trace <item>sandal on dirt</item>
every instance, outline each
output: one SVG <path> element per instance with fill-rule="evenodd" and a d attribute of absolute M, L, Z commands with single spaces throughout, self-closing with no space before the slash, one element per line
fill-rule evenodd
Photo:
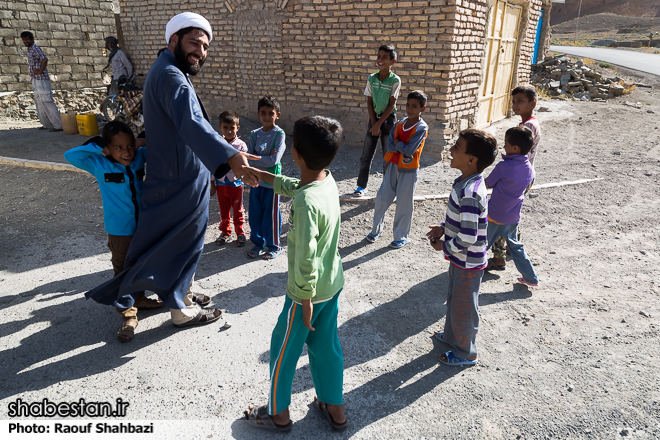
<path fill-rule="evenodd" d="M 486 271 L 493 270 L 499 270 L 497 271 L 505 270 L 506 268 L 506 264 L 504 265 L 498 265 L 494 263 L 493 258 L 489 258 L 488 261 L 488 263 L 485 269 Z"/>
<path fill-rule="evenodd" d="M 434 335 L 433 336 L 441 342 L 451 346 L 444 338 L 444 331 L 434 331 Z"/>
<path fill-rule="evenodd" d="M 133 306 L 139 309 L 152 309 L 159 308 L 163 306 L 163 302 L 157 299 L 150 299 L 145 296 L 141 296 L 136 299 Z"/>
<path fill-rule="evenodd" d="M 370 232 L 365 238 L 368 242 L 373 243 L 374 243 L 377 241 L 381 234 L 377 234 L 375 235 Z"/>
<path fill-rule="evenodd" d="M 121 327 L 117 334 L 117 339 L 121 342 L 129 342 L 133 339 L 135 330 L 137 326 L 138 322 L 137 318 L 135 316 L 131 316 L 126 319 L 124 319 Z"/>
<path fill-rule="evenodd" d="M 252 407 L 244 412 L 245 421 L 252 426 L 256 428 L 261 429 L 286 433 L 290 432 L 292 428 L 292 423 L 291 419 L 286 425 L 278 425 L 273 421 L 267 411 L 266 406 L 262 406 L 260 407 Z"/>
<path fill-rule="evenodd" d="M 348 426 L 348 422 L 347 420 L 341 424 L 336 422 L 328 411 L 326 402 L 319 401 L 315 395 L 313 404 L 316 409 L 323 414 L 328 421 L 333 430 L 337 432 L 342 432 L 346 430 Z"/>
<path fill-rule="evenodd" d="M 223 313 L 222 309 L 202 308 L 199 312 L 196 317 L 191 320 L 181 324 L 173 324 L 177 327 L 185 327 L 197 325 L 203 325 L 211 323 L 221 318 Z"/>
<path fill-rule="evenodd" d="M 123 343 L 129 342 L 133 339 L 135 330 L 135 327 L 132 326 L 127 324 L 123 324 L 117 334 L 117 339 L 121 342 L 125 342 Z"/>
<path fill-rule="evenodd" d="M 239 234 L 237 240 L 237 244 L 236 242 L 237 247 L 242 247 L 246 245 L 247 241 L 246 236 L 243 234 Z"/>
<path fill-rule="evenodd" d="M 231 242 L 231 237 L 230 235 L 226 235 L 222 234 L 215 240 L 215 244 L 219 246 L 221 246 L 227 243 Z"/>
<path fill-rule="evenodd" d="M 271 260 L 275 258 L 282 253 L 282 249 L 278 249 L 280 250 L 269 250 L 264 253 L 262 257 L 265 260 Z"/>
<path fill-rule="evenodd" d="M 211 301 L 211 298 L 208 296 L 203 294 L 193 293 L 191 291 L 192 301 L 199 305 L 203 307 L 207 306 Z"/>
<path fill-rule="evenodd" d="M 520 277 L 516 280 L 520 283 L 531 287 L 537 287 L 540 285 L 537 283 L 532 283 L 525 280 L 521 277 Z"/>
<path fill-rule="evenodd" d="M 248 259 L 249 258 L 255 259 L 257 256 L 261 256 L 264 255 L 265 252 L 263 248 L 260 248 L 256 246 L 254 246 L 251 250 L 247 252 Z"/>
<path fill-rule="evenodd" d="M 409 243 L 409 240 L 405 239 L 397 241 L 393 241 L 387 246 L 390 248 L 395 249 L 399 249 Z"/>
<path fill-rule="evenodd" d="M 454 366 L 471 366 L 476 365 L 478 358 L 476 358 L 473 360 L 469 360 L 462 358 L 460 358 L 454 355 L 453 351 L 449 351 L 443 354 L 447 357 L 447 361 L 444 361 L 439 355 L 439 361 L 445 365 Z"/>

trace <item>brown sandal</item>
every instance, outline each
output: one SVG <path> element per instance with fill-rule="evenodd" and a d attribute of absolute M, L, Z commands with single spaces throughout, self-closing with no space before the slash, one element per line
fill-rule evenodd
<path fill-rule="evenodd" d="M 133 306 L 139 309 L 152 309 L 159 308 L 163 306 L 163 302 L 158 299 L 150 299 L 145 296 L 141 296 L 136 299 Z"/>
<path fill-rule="evenodd" d="M 138 321 L 136 317 L 132 317 L 124 320 L 122 326 L 117 334 L 117 339 L 121 342 L 129 342 L 133 339 L 135 331 Z"/>

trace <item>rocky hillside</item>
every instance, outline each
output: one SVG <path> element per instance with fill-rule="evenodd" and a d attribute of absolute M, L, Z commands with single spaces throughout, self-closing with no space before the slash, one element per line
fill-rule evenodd
<path fill-rule="evenodd" d="M 660 0 L 582 0 L 582 7 L 580 15 L 585 16 L 602 13 L 611 13 L 623 16 L 636 17 L 660 17 Z M 551 25 L 559 24 L 577 17 L 580 3 L 580 0 L 566 0 L 566 4 L 561 4 L 557 3 L 553 4 L 551 15 Z"/>

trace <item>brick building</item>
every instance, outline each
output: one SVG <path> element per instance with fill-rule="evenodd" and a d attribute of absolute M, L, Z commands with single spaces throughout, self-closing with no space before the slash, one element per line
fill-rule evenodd
<path fill-rule="evenodd" d="M 36 43 L 49 58 L 48 67 L 53 89 L 72 89 L 102 86 L 102 70 L 107 63 L 107 57 L 103 52 L 105 45 L 103 37 L 116 34 L 115 13 L 119 12 L 118 0 L 24 0 L 4 1 L 0 0 L 0 92 L 32 90 L 28 70 L 26 50 L 19 35 L 24 30 L 33 32 Z"/>
<path fill-rule="evenodd" d="M 397 106 L 401 109 L 410 90 L 420 89 L 427 93 L 429 101 L 424 117 L 430 124 L 429 145 L 441 146 L 459 128 L 486 125 L 507 115 L 509 111 L 508 93 L 511 86 L 528 81 L 539 13 L 542 7 L 549 8 L 550 0 L 429 0 L 425 1 L 279 0 L 268 1 L 242 0 L 181 2 L 176 0 L 120 0 L 120 20 L 125 46 L 139 72 L 146 73 L 160 47 L 165 47 L 164 32 L 167 21 L 175 14 L 188 10 L 200 13 L 209 19 L 214 30 L 214 37 L 205 67 L 194 81 L 199 94 L 213 115 L 224 109 L 233 109 L 256 120 L 256 101 L 264 94 L 274 95 L 282 105 L 281 125 L 286 129 L 298 118 L 310 114 L 322 114 L 339 119 L 345 127 L 348 143 L 357 144 L 363 140 L 367 115 L 363 93 L 367 75 L 375 71 L 375 54 L 380 43 L 392 43 L 398 48 L 399 59 L 393 70 L 402 77 L 402 98 Z"/>

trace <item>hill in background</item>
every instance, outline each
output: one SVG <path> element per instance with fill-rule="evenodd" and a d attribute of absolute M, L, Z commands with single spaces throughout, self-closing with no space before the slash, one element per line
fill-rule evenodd
<path fill-rule="evenodd" d="M 647 39 L 650 33 L 660 33 L 660 17 L 629 17 L 608 13 L 580 16 L 578 29 L 577 40 L 575 35 L 577 20 L 573 19 L 556 25 L 552 27 L 552 44 L 559 45 L 576 45 L 583 46 L 600 39 L 609 39 L 618 41 L 641 40 Z M 554 7 L 552 13 L 554 14 Z"/>
<path fill-rule="evenodd" d="M 660 17 L 660 0 L 582 0 L 582 8 L 580 14 L 580 23 L 583 17 L 595 14 L 608 13 L 630 17 Z M 552 7 L 550 23 L 553 27 L 558 24 L 577 18 L 580 0 L 566 0 L 565 4 L 554 3 Z"/>

